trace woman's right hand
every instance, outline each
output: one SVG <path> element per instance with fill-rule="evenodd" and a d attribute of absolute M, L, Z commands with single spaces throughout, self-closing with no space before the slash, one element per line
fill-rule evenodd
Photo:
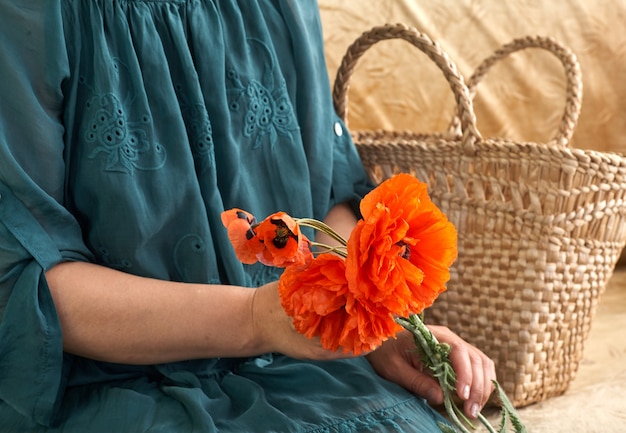
<path fill-rule="evenodd" d="M 309 338 L 297 332 L 293 325 L 292 318 L 287 315 L 281 304 L 278 289 L 278 282 L 272 282 L 255 289 L 252 301 L 252 314 L 251 312 L 254 339 L 260 344 L 259 352 L 277 352 L 297 359 L 320 360 L 327 360 L 351 357 L 351 353 L 345 353 L 340 349 L 333 351 L 322 348 L 319 337 Z"/>

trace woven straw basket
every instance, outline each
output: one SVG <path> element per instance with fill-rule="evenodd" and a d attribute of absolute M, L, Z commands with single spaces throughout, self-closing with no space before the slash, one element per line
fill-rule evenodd
<path fill-rule="evenodd" d="M 438 135 L 391 131 L 354 132 L 353 137 L 362 160 L 373 181 L 378 182 L 398 172 L 409 172 L 428 184 L 431 197 L 457 228 L 459 237 L 459 256 L 452 269 L 448 290 L 426 312 L 428 321 L 447 325 L 468 341 L 480 348 L 495 361 L 499 381 L 515 406 L 520 407 L 563 393 L 575 376 L 599 297 L 603 292 L 626 242 L 625 206 L 626 182 L 626 159 L 621 155 L 567 148 L 577 121 L 582 91 L 579 67 L 575 55 L 552 39 L 531 37 L 514 40 L 486 59 L 469 80 L 470 90 L 452 62 L 436 43 L 414 29 L 398 24 L 374 28 L 361 36 L 350 46 L 337 73 L 333 96 L 337 112 L 345 121 L 349 81 L 357 61 L 373 44 L 386 39 L 404 39 L 426 54 L 443 72 L 455 97 L 458 116 L 450 131 Z M 550 143 L 517 142 L 499 138 L 483 138 L 477 129 L 471 95 L 475 86 L 492 64 L 514 51 L 528 47 L 544 48 L 554 54 L 565 66 L 567 81 L 566 109 L 556 136 Z"/>

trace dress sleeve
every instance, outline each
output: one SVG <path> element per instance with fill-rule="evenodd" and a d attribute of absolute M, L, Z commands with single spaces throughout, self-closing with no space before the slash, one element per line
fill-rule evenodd
<path fill-rule="evenodd" d="M 339 203 L 350 203 L 357 212 L 360 199 L 374 187 L 367 175 L 350 135 L 344 124 L 333 109 L 327 65 L 325 61 L 323 31 L 317 2 L 302 2 L 294 0 L 282 0 L 280 3 L 291 38 L 298 75 L 295 80 L 305 91 L 299 92 L 296 104 L 299 115 L 303 138 L 312 175 L 312 188 L 314 200 L 315 218 L 323 218 L 330 207 Z M 313 125 L 311 119 L 318 119 L 318 123 Z M 329 192 L 325 189 L 328 184 Z"/>
<path fill-rule="evenodd" d="M 336 203 L 348 203 L 355 214 L 359 218 L 361 217 L 359 207 L 361 199 L 375 186 L 368 177 L 366 173 L 351 136 L 343 123 L 337 115 L 335 123 L 335 133 L 337 136 L 335 140 L 334 152 L 335 154 L 334 158 L 335 164 L 333 168 L 333 196 Z"/>
<path fill-rule="evenodd" d="M 64 131 L 62 119 L 63 95 L 62 86 L 68 69 L 59 2 L 43 2 L 23 0 L 12 0 L 0 4 L 0 111 L 0 378 L 0 399 L 23 415 L 45 425 L 50 423 L 63 391 L 64 370 L 70 366 L 64 359 L 60 327 L 54 304 L 45 279 L 45 271 L 61 261 L 90 260 L 90 255 L 83 242 L 78 222 L 63 205 L 65 190 Z"/>

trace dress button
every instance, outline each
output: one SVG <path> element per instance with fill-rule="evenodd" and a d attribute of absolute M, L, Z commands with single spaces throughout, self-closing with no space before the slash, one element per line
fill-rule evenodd
<path fill-rule="evenodd" d="M 335 122 L 334 125 L 334 132 L 336 136 L 341 137 L 343 134 L 343 129 L 340 123 L 339 122 Z"/>

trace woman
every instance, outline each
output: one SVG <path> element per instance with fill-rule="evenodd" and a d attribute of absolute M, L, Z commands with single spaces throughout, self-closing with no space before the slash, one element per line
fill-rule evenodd
<path fill-rule="evenodd" d="M 221 211 L 237 206 L 262 217 L 280 209 L 292 215 L 323 219 L 347 236 L 356 220 L 350 206 L 370 188 L 349 135 L 331 108 L 317 5 L 313 1 L 127 0 L 66 0 L 55 2 L 8 0 L 0 4 L 0 236 L 0 430 L 84 432 L 195 431 L 437 431 L 436 421 L 442 419 L 424 402 L 440 403 L 443 395 L 434 380 L 422 372 L 406 335 L 390 340 L 366 357 L 346 359 L 344 353 L 324 351 L 316 340 L 297 335 L 280 305 L 276 288 L 279 270 L 261 265 L 242 265 L 236 258 L 220 220 Z M 453 345 L 452 359 L 458 374 L 458 391 L 468 415 L 475 416 L 490 395 L 493 363 L 447 329 L 433 327 L 436 337 Z"/>

